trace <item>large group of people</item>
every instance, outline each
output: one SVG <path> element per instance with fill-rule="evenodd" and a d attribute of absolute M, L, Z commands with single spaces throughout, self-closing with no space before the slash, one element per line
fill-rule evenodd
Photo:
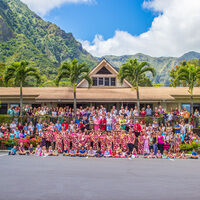
<path fill-rule="evenodd" d="M 0 131 L 0 137 L 6 139 L 16 139 L 40 137 L 42 141 L 35 149 L 31 144 L 26 150 L 22 142 L 17 149 L 16 145 L 9 154 L 15 154 L 17 150 L 20 155 L 31 154 L 39 156 L 56 156 L 62 153 L 64 156 L 97 157 L 132 157 L 136 158 L 140 155 L 146 158 L 186 158 L 185 152 L 180 149 L 180 144 L 186 144 L 199 143 L 199 136 L 193 132 L 194 122 L 192 117 L 186 108 L 180 110 L 177 108 L 168 113 L 160 106 L 153 110 L 149 105 L 139 111 L 137 107 L 129 109 L 123 106 L 118 111 L 114 105 L 111 110 L 107 111 L 103 105 L 99 107 L 88 107 L 84 108 L 80 107 L 77 111 L 76 115 L 71 108 L 67 107 L 53 108 L 44 107 L 32 108 L 28 105 L 23 108 L 25 117 L 27 115 L 26 121 L 22 125 L 17 117 L 16 112 L 19 116 L 19 107 L 12 107 L 8 110 L 8 114 L 13 116 L 13 120 L 11 124 L 2 123 Z M 50 120 L 39 118 L 33 121 L 33 116 L 41 117 L 42 116 L 51 116 Z M 199 117 L 199 113 L 197 109 L 194 113 L 195 117 Z M 198 158 L 194 149 L 193 155 L 195 154 L 194 158 Z"/>

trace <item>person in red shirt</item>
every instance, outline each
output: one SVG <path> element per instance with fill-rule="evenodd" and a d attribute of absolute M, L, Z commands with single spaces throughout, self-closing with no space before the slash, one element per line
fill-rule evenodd
<path fill-rule="evenodd" d="M 138 121 L 137 120 L 134 126 L 135 134 L 137 137 L 138 137 L 142 129 L 142 128 Z"/>
<path fill-rule="evenodd" d="M 145 122 L 146 113 L 145 108 L 142 108 L 141 112 L 140 113 L 142 124 L 146 123 Z"/>
<path fill-rule="evenodd" d="M 84 125 L 82 121 L 83 120 L 81 120 L 78 125 L 78 128 L 82 131 L 84 131 Z"/>
<path fill-rule="evenodd" d="M 66 119 L 62 124 L 62 128 L 63 126 L 65 131 L 67 130 L 69 125 L 68 124 L 66 121 Z"/>
<path fill-rule="evenodd" d="M 23 130 L 23 127 L 20 122 L 17 127 L 19 131 Z"/>
<path fill-rule="evenodd" d="M 103 116 L 101 120 L 100 118 L 100 129 L 101 131 L 105 131 L 106 129 L 106 122 L 107 122 L 105 118 L 105 116 Z"/>

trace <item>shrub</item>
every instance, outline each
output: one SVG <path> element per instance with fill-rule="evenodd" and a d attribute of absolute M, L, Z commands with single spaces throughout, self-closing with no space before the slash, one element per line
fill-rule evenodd
<path fill-rule="evenodd" d="M 5 123 L 10 124 L 13 120 L 15 118 L 9 115 L 0 115 L 0 124 Z"/>
<path fill-rule="evenodd" d="M 180 145 L 180 149 L 188 152 L 193 150 L 194 149 L 197 151 L 199 151 L 200 145 L 200 143 L 196 143 L 194 142 L 191 144 L 182 144 Z"/>
<path fill-rule="evenodd" d="M 17 146 L 19 143 L 17 139 L 1 139 L 1 143 L 7 147 L 10 147 Z"/>

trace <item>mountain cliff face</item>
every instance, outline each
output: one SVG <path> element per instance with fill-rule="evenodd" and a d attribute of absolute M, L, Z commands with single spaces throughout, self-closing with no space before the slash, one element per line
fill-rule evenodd
<path fill-rule="evenodd" d="M 9 63 L 15 61 L 24 59 L 29 61 L 35 66 L 40 68 L 44 72 L 48 74 L 56 73 L 56 69 L 63 61 L 75 58 L 82 62 L 83 61 L 87 62 L 88 64 L 92 66 L 96 63 L 96 59 L 85 50 L 83 49 L 81 44 L 77 41 L 75 39 L 71 33 L 67 33 L 62 30 L 57 26 L 49 22 L 44 21 L 37 15 L 33 12 L 24 4 L 19 0 L 0 0 L 0 62 L 4 62 Z"/>
<path fill-rule="evenodd" d="M 149 62 L 153 67 L 155 67 L 157 74 L 155 79 L 154 80 L 155 83 L 161 83 L 165 85 L 169 85 L 169 70 L 173 67 L 178 64 L 182 61 L 185 60 L 200 59 L 200 53 L 194 52 L 189 52 L 178 58 L 176 57 L 153 57 L 139 53 L 140 54 L 131 55 L 119 56 L 115 56 L 109 55 L 104 57 L 111 63 L 111 64 L 118 68 L 129 59 L 138 59 L 140 62 L 145 61 Z M 99 60 L 101 59 L 100 57 Z"/>

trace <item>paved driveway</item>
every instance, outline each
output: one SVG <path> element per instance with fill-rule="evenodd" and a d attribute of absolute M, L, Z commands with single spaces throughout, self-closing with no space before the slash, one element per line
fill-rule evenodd
<path fill-rule="evenodd" d="M 70 200 L 127 200 L 163 200 L 168 199 L 172 200 L 185 199 L 200 200 L 200 160 L 151 160 L 139 159 L 133 160 L 123 159 L 73 158 L 61 157 L 63 156 L 42 158 L 31 156 L 0 156 L 0 170 L 1 174 L 0 181 L 0 200 L 63 200 L 61 199 Z"/>

